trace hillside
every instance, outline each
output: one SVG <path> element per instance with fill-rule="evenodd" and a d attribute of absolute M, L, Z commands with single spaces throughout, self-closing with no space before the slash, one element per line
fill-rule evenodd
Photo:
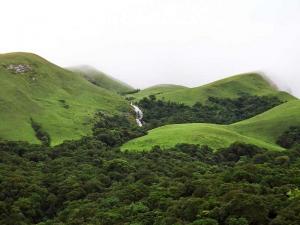
<path fill-rule="evenodd" d="M 90 133 L 91 120 L 96 110 L 100 110 L 112 113 L 116 113 L 121 110 L 127 110 L 127 102 L 118 95 L 92 84 L 79 75 L 70 71 L 61 68 L 36 55 L 28 53 L 10 53 L 0 55 L 0 116 L 1 120 L 0 129 L 0 138 L 11 140 L 22 140 L 34 143 L 39 143 L 31 126 L 30 118 L 39 123 L 46 132 L 50 135 L 53 145 L 59 144 L 64 140 L 77 139 L 84 135 Z"/>
<path fill-rule="evenodd" d="M 164 148 L 174 146 L 178 143 L 189 143 L 194 144 L 207 145 L 215 149 L 227 146 L 236 141 L 254 144 L 271 150 L 282 150 L 282 148 L 275 144 L 276 138 L 290 126 L 300 125 L 300 100 L 294 100 L 278 106 L 264 113 L 244 121 L 230 125 L 220 125 L 200 123 L 188 124 L 177 124 L 164 126 L 151 130 L 148 135 L 132 140 L 122 146 L 122 150 L 129 150 L 133 151 L 144 150 L 150 150 L 153 146 L 158 145 Z"/>
<path fill-rule="evenodd" d="M 130 95 L 128 95 L 128 97 L 132 97 L 136 99 L 137 100 L 139 100 L 145 97 L 147 97 L 151 95 L 159 96 L 165 94 L 169 92 L 171 92 L 188 89 L 187 87 L 179 85 L 167 84 L 159 84 L 161 85 L 156 85 L 142 90 L 134 94 Z"/>
<path fill-rule="evenodd" d="M 86 79 L 92 83 L 98 86 L 118 93 L 122 93 L 134 90 L 134 88 L 129 85 L 110 76 L 92 67 L 88 66 L 79 66 L 77 67 L 69 68 L 71 71 L 76 72 L 83 76 Z"/>
<path fill-rule="evenodd" d="M 271 83 L 265 78 L 261 75 L 256 73 L 248 73 L 234 76 L 227 78 L 205 85 L 193 88 L 187 88 L 165 92 L 162 91 L 155 96 L 159 99 L 168 100 L 181 103 L 184 103 L 188 105 L 192 105 L 198 102 L 205 102 L 210 96 L 222 98 L 235 98 L 239 96 L 244 93 L 261 96 L 265 95 L 270 96 L 276 96 L 285 101 L 295 99 L 294 97 L 289 94 L 285 92 L 280 91 Z M 137 99 L 139 99 L 139 96 L 143 96 L 147 95 L 147 88 L 139 93 L 135 94 Z"/>
<path fill-rule="evenodd" d="M 274 143 L 276 142 L 276 138 L 284 131 L 288 129 L 291 126 L 300 126 L 300 100 L 293 100 L 278 106 L 266 112 L 249 119 L 231 125 L 231 128 L 241 134 L 245 134 L 245 135 L 260 139 L 267 142 Z"/>

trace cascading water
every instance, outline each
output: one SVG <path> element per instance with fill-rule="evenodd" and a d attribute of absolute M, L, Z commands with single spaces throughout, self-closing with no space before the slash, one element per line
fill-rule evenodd
<path fill-rule="evenodd" d="M 139 107 L 135 105 L 131 102 L 131 104 L 130 104 L 133 108 L 136 114 L 136 121 L 138 126 L 141 127 L 143 126 L 142 120 L 143 116 L 143 113 Z"/>

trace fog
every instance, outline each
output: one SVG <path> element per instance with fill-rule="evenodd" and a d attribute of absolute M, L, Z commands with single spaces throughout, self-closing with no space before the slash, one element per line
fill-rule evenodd
<path fill-rule="evenodd" d="M 54 0 L 1 0 L 0 17 L 1 24 L 0 47 L 0 53 L 19 51 L 34 52 L 63 67 L 68 67 L 84 64 L 90 65 L 119 79 L 124 81 L 137 88 L 142 88 L 161 83 L 171 83 L 191 86 L 196 86 L 235 74 L 252 71 L 262 71 L 279 85 L 283 89 L 292 91 L 294 95 L 300 96 L 300 0 L 162 0 Z"/>

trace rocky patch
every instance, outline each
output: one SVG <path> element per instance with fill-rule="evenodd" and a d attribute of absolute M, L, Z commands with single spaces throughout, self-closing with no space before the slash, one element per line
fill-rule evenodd
<path fill-rule="evenodd" d="M 7 66 L 7 69 L 17 74 L 18 74 L 26 73 L 32 71 L 32 67 L 30 65 L 24 64 L 11 64 Z"/>

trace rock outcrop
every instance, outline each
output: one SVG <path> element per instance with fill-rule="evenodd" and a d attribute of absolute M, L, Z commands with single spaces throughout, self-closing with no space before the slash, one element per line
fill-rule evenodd
<path fill-rule="evenodd" d="M 26 73 L 32 71 L 32 67 L 30 65 L 24 64 L 11 64 L 7 66 L 7 69 L 17 74 Z"/>

